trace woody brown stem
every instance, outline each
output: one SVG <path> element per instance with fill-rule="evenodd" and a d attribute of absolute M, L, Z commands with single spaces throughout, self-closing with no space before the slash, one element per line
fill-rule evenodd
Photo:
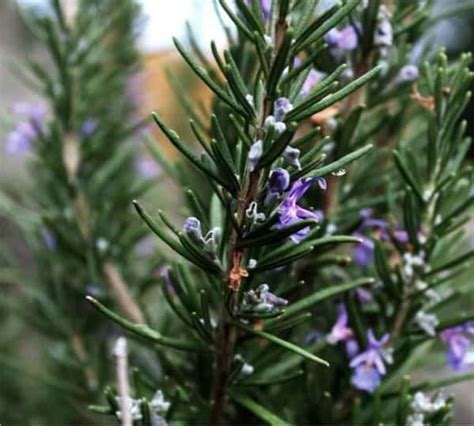
<path fill-rule="evenodd" d="M 234 348 L 237 337 L 237 330 L 232 324 L 232 317 L 236 312 L 238 300 L 238 291 L 240 284 L 240 278 L 246 276 L 246 271 L 240 266 L 244 251 L 238 249 L 236 243 L 239 236 L 234 228 L 231 238 L 231 247 L 229 269 L 225 280 L 226 292 L 231 291 L 227 307 L 223 304 L 219 321 L 217 337 L 215 348 L 216 355 L 215 362 L 215 374 L 212 395 L 212 407 L 210 421 L 210 425 L 219 425 L 226 424 L 224 414 L 228 380 L 234 355 Z M 237 223 L 240 230 L 245 224 L 245 212 L 251 203 L 257 199 L 261 174 L 260 169 L 249 174 L 244 188 L 239 197 L 239 202 L 237 210 Z M 272 112 L 272 100 L 266 96 L 260 117 L 260 126 L 255 134 L 257 139 L 263 138 L 263 125 L 266 117 Z M 276 25 L 275 42 L 275 53 L 281 47 L 287 28 L 286 20 L 279 20 Z"/>
<path fill-rule="evenodd" d="M 387 342 L 387 346 L 393 345 L 391 344 L 396 341 L 400 334 L 407 318 L 408 313 L 410 306 L 409 299 L 406 297 L 404 297 L 400 305 L 400 307 L 396 315 L 390 335 L 389 341 Z"/>
<path fill-rule="evenodd" d="M 228 381 L 234 352 L 234 348 L 237 336 L 237 330 L 232 324 L 232 316 L 236 313 L 238 298 L 238 291 L 240 283 L 240 277 L 234 277 L 235 271 L 242 271 L 240 264 L 243 252 L 236 247 L 237 235 L 235 229 L 231 238 L 232 247 L 228 277 L 226 282 L 226 286 L 231 288 L 226 290 L 226 292 L 231 291 L 228 306 L 223 304 L 219 321 L 216 345 L 215 376 L 214 380 L 211 417 L 210 422 L 211 425 L 220 425 L 225 424 L 224 412 Z M 245 217 L 245 211 L 253 200 L 255 199 L 258 192 L 258 184 L 260 177 L 260 172 L 251 172 L 246 188 L 243 192 L 244 196 L 240 198 L 237 214 L 237 219 L 239 226 L 243 225 Z"/>
<path fill-rule="evenodd" d="M 103 271 L 107 282 L 114 298 L 120 307 L 122 312 L 131 320 L 136 323 L 145 324 L 145 319 L 139 307 L 131 295 L 118 269 L 112 264 L 106 261 L 103 265 Z"/>

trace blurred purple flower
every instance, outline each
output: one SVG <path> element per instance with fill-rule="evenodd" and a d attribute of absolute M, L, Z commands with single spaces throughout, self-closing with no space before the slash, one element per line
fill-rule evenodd
<path fill-rule="evenodd" d="M 156 161 L 149 157 L 140 157 L 135 160 L 135 169 L 138 174 L 142 177 L 146 179 L 151 179 L 156 178 L 159 174 L 161 170 Z"/>
<path fill-rule="evenodd" d="M 351 378 L 351 382 L 357 389 L 365 391 L 371 393 L 378 387 L 381 381 L 381 376 L 377 370 L 372 366 L 362 365 L 355 368 L 354 372 Z"/>
<path fill-rule="evenodd" d="M 322 213 L 307 210 L 297 205 L 298 201 L 313 184 L 317 184 L 322 190 L 326 190 L 327 186 L 325 179 L 318 177 L 310 178 L 298 179 L 292 186 L 286 197 L 279 207 L 279 220 L 276 225 L 277 228 L 283 228 L 305 219 L 313 219 L 318 222 L 322 220 Z M 297 232 L 290 237 L 294 243 L 298 243 L 304 239 L 311 228 L 307 227 Z"/>
<path fill-rule="evenodd" d="M 348 327 L 348 316 L 347 311 L 345 305 L 341 303 L 337 308 L 337 317 L 336 321 L 329 334 L 327 338 L 328 343 L 332 344 L 336 344 L 340 342 L 347 342 L 353 338 L 353 333 L 352 329 Z"/>
<path fill-rule="evenodd" d="M 352 25 L 349 25 L 340 30 L 336 28 L 331 29 L 325 36 L 325 40 L 331 49 L 339 51 L 348 51 L 355 50 L 358 45 L 358 40 L 357 33 Z"/>
<path fill-rule="evenodd" d="M 16 102 L 11 108 L 11 112 L 14 114 L 22 115 L 26 117 L 31 121 L 32 121 L 36 124 L 40 125 L 43 121 L 46 115 L 47 109 L 45 105 L 41 104 L 33 104 L 25 102 Z"/>
<path fill-rule="evenodd" d="M 22 155 L 28 151 L 31 147 L 33 142 L 36 138 L 36 132 L 31 123 L 27 122 L 20 122 L 15 129 L 6 135 L 5 144 L 5 148 L 7 153 L 13 155 Z"/>
<path fill-rule="evenodd" d="M 400 244 L 404 244 L 408 243 L 409 239 L 408 234 L 405 230 L 398 228 L 397 228 L 392 231 L 392 235 L 395 240 Z"/>
<path fill-rule="evenodd" d="M 83 123 L 80 128 L 79 132 L 81 136 L 86 137 L 90 136 L 96 131 L 98 126 L 98 122 L 96 119 L 92 118 L 87 118 Z"/>
<path fill-rule="evenodd" d="M 372 393 L 381 382 L 381 377 L 386 374 L 385 362 L 388 362 L 383 353 L 384 347 L 389 339 L 389 335 L 385 334 L 380 340 L 377 340 L 374 335 L 372 330 L 368 330 L 368 348 L 363 352 L 355 356 L 351 361 L 349 365 L 354 369 L 354 373 L 351 379 L 351 383 L 358 389 Z"/>
<path fill-rule="evenodd" d="M 474 322 L 466 322 L 464 324 L 446 329 L 440 333 L 441 340 L 448 344 L 448 350 L 446 355 L 449 365 L 455 370 L 459 370 L 468 365 L 467 356 L 473 340 L 467 335 L 474 335 Z"/>
<path fill-rule="evenodd" d="M 306 78 L 301 90 L 300 93 L 303 96 L 307 96 L 314 86 L 320 82 L 326 75 L 326 74 L 316 70 L 317 69 L 311 69 L 311 70 Z"/>
<path fill-rule="evenodd" d="M 22 155 L 30 149 L 33 143 L 39 136 L 46 112 L 46 108 L 42 105 L 36 105 L 23 102 L 19 102 L 14 104 L 11 108 L 12 113 L 22 115 L 26 118 L 22 121 L 18 122 L 16 128 L 6 135 L 5 144 L 5 149 L 8 154 L 15 155 Z"/>
<path fill-rule="evenodd" d="M 372 218 L 372 209 L 362 209 L 359 214 L 363 219 L 357 230 L 353 232 L 353 236 L 360 238 L 362 242 L 358 244 L 354 250 L 352 257 L 353 262 L 358 266 L 362 268 L 368 268 L 374 259 L 375 244 L 373 240 L 362 233 L 369 228 L 373 228 L 379 232 L 379 239 L 386 241 L 392 238 L 398 243 L 402 245 L 408 243 L 408 233 L 404 230 L 398 227 L 391 230 L 389 229 L 389 225 L 384 220 Z"/>
<path fill-rule="evenodd" d="M 374 256 L 375 244 L 372 240 L 366 237 L 358 232 L 354 232 L 353 236 L 360 238 L 362 242 L 358 244 L 354 250 L 352 257 L 353 262 L 358 266 L 362 268 L 367 268 L 372 262 Z"/>
<path fill-rule="evenodd" d="M 360 287 L 356 289 L 356 293 L 360 303 L 364 304 L 367 303 L 371 302 L 373 300 L 372 293 L 368 290 L 362 287 Z"/>

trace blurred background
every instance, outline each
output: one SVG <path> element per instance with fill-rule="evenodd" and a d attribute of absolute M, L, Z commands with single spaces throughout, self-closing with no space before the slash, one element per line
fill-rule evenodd
<path fill-rule="evenodd" d="M 199 43 L 205 48 L 213 38 L 219 47 L 225 43 L 225 36 L 216 14 L 213 0 L 175 0 L 168 2 L 153 0 L 141 0 L 142 14 L 138 28 L 140 49 L 142 53 L 142 69 L 134 82 L 140 116 L 147 117 L 152 110 L 159 110 L 166 122 L 185 137 L 189 135 L 184 114 L 166 77 L 166 68 L 182 83 L 187 92 L 197 99 L 201 99 L 205 108 L 211 100 L 210 94 L 190 73 L 186 65 L 179 58 L 172 44 L 172 35 L 186 41 L 186 21 L 190 24 Z M 30 56 L 41 62 L 46 62 L 45 52 L 38 45 L 21 18 L 20 8 L 31 10 L 38 14 L 48 14 L 48 0 L 0 0 L 0 164 L 2 189 L 20 188 L 29 184 L 25 156 L 11 156 L 4 151 L 5 135 L 11 127 L 9 109 L 16 101 L 33 102 L 38 100 L 12 72 L 12 64 L 19 64 Z M 434 49 L 445 45 L 452 56 L 464 51 L 474 51 L 474 15 L 464 14 L 453 15 L 445 14 L 446 8 L 452 9 L 457 2 L 452 0 L 438 0 L 434 13 L 440 19 L 423 41 Z M 457 402 L 456 424 L 473 424 L 468 421 L 474 417 L 473 384 L 465 383 L 454 388 L 461 397 Z M 16 229 L 9 229 L 6 223 L 0 221 L 1 243 L 16 247 L 16 254 L 22 258 L 28 268 L 28 255 L 20 236 Z M 172 190 L 161 191 L 173 184 L 163 179 L 148 197 L 153 201 L 153 194 L 160 193 L 160 201 L 177 206 L 181 203 Z M 34 336 L 26 336 L 25 341 L 25 352 L 34 358 Z M 469 119 L 470 134 L 474 136 L 473 122 L 474 106 L 472 102 L 465 114 Z M 166 154 L 172 158 L 174 151 L 164 142 Z M 151 131 L 160 144 L 162 136 L 150 127 Z M 414 57 L 418 50 L 422 46 L 415 46 Z M 74 0 L 69 0 L 70 7 L 74 7 Z"/>
<path fill-rule="evenodd" d="M 214 0 L 176 0 L 167 3 L 166 8 L 162 8 L 162 3 L 154 0 L 141 0 L 142 16 L 139 22 L 139 43 L 143 56 L 143 68 L 136 82 L 140 113 L 146 116 L 153 110 L 160 110 L 167 122 L 187 134 L 187 126 L 183 128 L 182 112 L 165 75 L 165 69 L 168 69 L 185 84 L 185 88 L 194 95 L 208 102 L 210 93 L 191 75 L 183 62 L 179 60 L 172 43 L 173 35 L 185 41 L 188 22 L 201 46 L 206 49 L 212 38 L 219 47 L 225 43 L 225 36 L 216 14 Z M 41 14 L 48 14 L 48 0 L 1 0 L 0 5 L 0 131 L 2 148 L 0 154 L 2 169 L 2 184 L 12 179 L 23 179 L 25 175 L 24 157 L 6 158 L 3 147 L 8 119 L 8 109 L 14 102 L 35 100 L 32 94 L 10 69 L 13 63 L 20 64 L 27 56 L 42 61 L 44 54 L 22 21 L 19 8 Z M 446 10 L 456 9 L 456 3 L 462 4 L 463 0 L 438 0 L 432 13 L 439 17 L 437 23 L 419 46 L 415 46 L 413 55 L 416 57 L 423 45 L 429 44 L 433 50 L 445 45 L 451 55 L 474 50 L 474 15 L 467 13 L 454 15 L 446 14 Z M 472 117 L 474 113 L 474 104 L 472 100 L 465 117 Z M 473 122 L 469 119 L 470 133 L 474 135 Z M 76 0 L 67 0 L 72 9 Z"/>

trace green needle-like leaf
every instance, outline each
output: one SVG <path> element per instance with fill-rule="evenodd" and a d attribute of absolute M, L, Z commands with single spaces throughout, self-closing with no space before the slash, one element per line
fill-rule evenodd
<path fill-rule="evenodd" d="M 357 79 L 348 84 L 340 90 L 328 96 L 291 118 L 291 120 L 300 121 L 317 113 L 325 109 L 342 100 L 360 88 L 372 79 L 376 77 L 381 69 L 378 65 Z"/>
<path fill-rule="evenodd" d="M 91 296 L 86 296 L 86 299 L 100 312 L 129 332 L 136 336 L 144 339 L 153 343 L 170 347 L 179 350 L 197 352 L 207 352 L 208 349 L 196 343 L 189 341 L 182 341 L 172 338 L 163 336 L 158 332 L 143 324 L 135 324 L 118 315 L 107 308 Z"/>
<path fill-rule="evenodd" d="M 269 325 L 295 315 L 309 310 L 319 303 L 334 296 L 342 294 L 350 290 L 366 285 L 370 285 L 374 283 L 376 279 L 368 277 L 369 278 L 363 278 L 347 283 L 330 287 L 317 291 L 313 294 L 295 302 L 285 307 L 285 311 L 279 318 L 266 321 L 265 323 Z"/>
<path fill-rule="evenodd" d="M 346 155 L 338 160 L 334 161 L 334 162 L 322 167 L 312 171 L 310 175 L 313 176 L 324 176 L 331 173 L 342 169 L 349 164 L 367 154 L 373 147 L 373 145 L 369 144 L 351 153 Z"/>
<path fill-rule="evenodd" d="M 173 38 L 174 43 L 181 55 L 185 60 L 191 68 L 210 89 L 224 102 L 240 114 L 246 117 L 248 116 L 248 113 L 239 105 L 216 83 L 211 79 L 203 68 L 194 61 L 181 44 L 176 38 Z"/>
<path fill-rule="evenodd" d="M 197 168 L 203 172 L 212 179 L 221 185 L 232 191 L 232 187 L 224 181 L 212 171 L 202 163 L 198 157 L 187 147 L 181 142 L 179 137 L 177 133 L 170 129 L 164 124 L 160 118 L 157 113 L 153 112 L 152 115 L 155 121 L 159 127 L 167 137 L 170 142 Z"/>
<path fill-rule="evenodd" d="M 327 366 L 330 364 L 327 361 L 312 354 L 300 347 L 294 344 L 280 338 L 269 333 L 262 331 L 255 330 L 250 327 L 246 326 L 239 322 L 234 322 L 234 325 L 254 335 L 265 339 L 275 344 L 276 344 L 289 351 L 297 354 L 313 362 Z"/>
<path fill-rule="evenodd" d="M 259 404 L 249 397 L 233 390 L 230 394 L 231 398 L 239 404 L 251 412 L 259 418 L 270 425 L 275 426 L 289 426 L 290 424 L 286 422 Z"/>
<path fill-rule="evenodd" d="M 307 219 L 288 226 L 284 228 L 274 230 L 258 236 L 251 238 L 244 238 L 237 243 L 237 247 L 242 248 L 253 246 L 258 246 L 272 244 L 276 243 L 280 241 L 289 237 L 302 229 L 307 227 L 316 225 L 318 222 L 314 220 Z"/>

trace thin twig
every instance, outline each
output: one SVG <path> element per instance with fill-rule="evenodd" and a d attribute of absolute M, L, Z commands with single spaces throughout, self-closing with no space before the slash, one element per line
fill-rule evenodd
<path fill-rule="evenodd" d="M 103 271 L 106 279 L 114 298 L 120 307 L 123 313 L 131 320 L 136 323 L 145 324 L 145 319 L 141 310 L 130 293 L 126 284 L 117 268 L 112 264 L 106 261 L 103 265 Z"/>
<path fill-rule="evenodd" d="M 131 399 L 129 395 L 128 365 L 127 341 L 124 337 L 119 337 L 116 342 L 113 353 L 116 361 L 116 374 L 118 390 L 120 411 L 121 426 L 132 426 Z"/>

